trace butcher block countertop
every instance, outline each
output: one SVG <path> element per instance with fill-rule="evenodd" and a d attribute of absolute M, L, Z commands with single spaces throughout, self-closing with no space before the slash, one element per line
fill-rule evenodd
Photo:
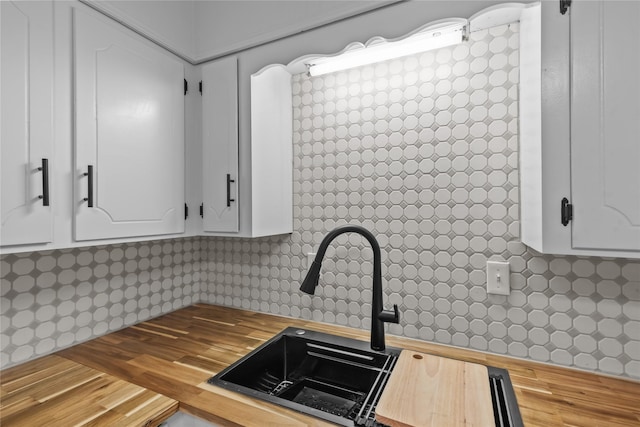
<path fill-rule="evenodd" d="M 0 425 L 5 426 L 12 415 L 5 407 L 5 402 L 11 398 L 7 387 L 16 381 L 22 381 L 21 388 L 38 388 L 42 377 L 34 367 L 40 362 L 45 369 L 62 364 L 70 369 L 83 369 L 109 380 L 121 380 L 120 388 L 139 386 L 143 393 L 154 393 L 156 400 L 144 406 L 150 407 L 158 400 L 167 399 L 167 408 L 154 408 L 160 419 L 169 409 L 172 399 L 179 402 L 180 410 L 223 425 L 234 426 L 327 426 L 326 422 L 271 404 L 206 384 L 206 380 L 251 351 L 288 326 L 300 327 L 368 341 L 370 335 L 367 331 L 211 305 L 197 304 L 73 347 L 0 373 L 2 387 Z M 522 360 L 387 335 L 387 345 L 505 369 L 509 371 L 525 426 L 530 427 L 576 426 L 585 427 L 603 427 L 640 426 L 640 383 Z M 66 392 L 68 375 L 62 375 L 60 381 L 51 381 L 49 395 L 60 393 L 60 399 L 66 399 L 67 406 L 76 405 L 83 407 L 89 405 L 86 394 Z M 37 395 L 24 394 L 22 406 L 31 407 L 31 416 L 55 421 L 54 411 L 46 405 L 36 405 Z M 146 425 L 142 418 L 123 418 L 115 422 L 99 423 L 98 417 L 92 421 L 95 425 Z M 111 412 L 132 416 L 134 412 L 115 409 Z M 81 419 L 76 423 L 63 423 L 67 425 L 83 424 Z M 48 425 L 37 422 L 29 425 Z M 109 405 L 103 403 L 103 412 Z"/>
<path fill-rule="evenodd" d="M 3 427 L 18 426 L 156 426 L 176 412 L 178 408 L 177 401 L 100 371 L 55 355 L 50 355 L 1 372 L 0 383 L 0 423 Z"/>

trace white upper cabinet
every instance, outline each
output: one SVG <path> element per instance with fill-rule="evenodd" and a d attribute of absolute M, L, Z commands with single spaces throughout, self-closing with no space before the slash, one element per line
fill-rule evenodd
<path fill-rule="evenodd" d="M 239 152 L 237 58 L 230 57 L 205 64 L 202 68 L 202 127 L 203 203 L 201 211 L 203 215 L 203 232 L 208 235 L 258 237 L 290 233 L 293 231 L 293 150 L 291 74 L 282 65 L 271 65 L 252 75 L 250 79 L 251 105 L 251 132 L 244 156 L 244 169 L 239 171 Z M 241 210 L 244 216 L 243 221 L 240 215 Z"/>
<path fill-rule="evenodd" d="M 1 1 L 0 5 L 1 25 L 1 117 L 0 121 L 1 135 L 0 152 L 1 164 L 1 223 L 0 244 L 4 246 L 46 243 L 52 240 L 52 205 L 56 201 L 48 196 L 50 188 L 48 170 L 53 150 L 52 94 L 53 90 L 53 18 L 51 2 Z"/>
<path fill-rule="evenodd" d="M 572 69 L 571 100 L 571 138 L 572 202 L 574 211 L 572 247 L 579 249 L 596 249 L 637 251 L 640 257 L 640 1 L 591 1 L 573 3 L 571 10 Z"/>
<path fill-rule="evenodd" d="M 179 233 L 184 231 L 184 102 L 183 83 L 184 71 L 182 63 L 171 55 L 127 29 L 94 13 L 74 9 L 75 135 L 75 240 L 86 240 Z"/>
<path fill-rule="evenodd" d="M 208 232 L 238 232 L 239 227 L 237 187 L 238 189 L 238 104 L 237 59 L 232 56 L 224 59 L 208 63 L 202 67 L 202 94 L 203 148 L 202 155 L 203 177 L 203 231 Z"/>
<path fill-rule="evenodd" d="M 556 2 L 542 2 L 542 16 L 532 13 L 522 21 L 520 111 L 521 221 L 522 242 L 542 253 L 640 258 L 640 124 L 640 26 L 640 3 L 621 1 L 574 1 L 566 15 L 560 15 Z"/>
<path fill-rule="evenodd" d="M 282 65 L 271 65 L 252 75 L 251 80 L 251 204 L 251 237 L 256 237 L 291 233 L 293 229 L 293 117 L 291 73 Z"/>

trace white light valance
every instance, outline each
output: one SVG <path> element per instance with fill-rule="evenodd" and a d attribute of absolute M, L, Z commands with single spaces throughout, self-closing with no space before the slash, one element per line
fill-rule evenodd
<path fill-rule="evenodd" d="M 464 40 L 466 33 L 466 21 L 458 23 L 423 30 L 401 40 L 388 42 L 375 40 L 369 44 L 351 48 L 335 56 L 317 58 L 311 63 L 307 64 L 311 76 L 317 76 L 333 72 L 410 55 L 460 43 Z"/>

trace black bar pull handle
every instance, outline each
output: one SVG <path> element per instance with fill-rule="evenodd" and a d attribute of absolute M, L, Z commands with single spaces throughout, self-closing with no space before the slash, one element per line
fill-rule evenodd
<path fill-rule="evenodd" d="M 570 204 L 568 199 L 566 197 L 561 200 L 561 224 L 566 227 L 573 218 L 573 208 L 572 204 Z"/>
<path fill-rule="evenodd" d="M 231 179 L 231 175 L 227 173 L 226 178 L 227 200 L 227 207 L 230 207 L 231 203 L 231 202 L 235 202 L 235 199 L 231 199 L 231 183 L 233 183 L 236 181 Z"/>
<path fill-rule="evenodd" d="M 88 188 L 87 197 L 82 200 L 87 201 L 87 203 L 88 207 L 92 207 L 94 206 L 93 201 L 93 165 L 88 165 L 87 170 L 88 171 L 82 175 L 89 177 L 88 178 L 88 184 L 87 182 Z"/>
<path fill-rule="evenodd" d="M 50 206 L 49 193 L 49 172 L 48 159 L 44 158 L 42 160 L 41 166 L 37 169 L 42 172 L 42 190 L 43 194 L 38 197 L 43 201 L 43 206 Z"/>

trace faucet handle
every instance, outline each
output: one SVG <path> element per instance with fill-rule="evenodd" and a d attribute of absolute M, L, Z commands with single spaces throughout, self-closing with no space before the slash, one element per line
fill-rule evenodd
<path fill-rule="evenodd" d="M 399 312 L 398 305 L 394 304 L 393 308 L 393 312 L 389 310 L 383 310 L 383 311 L 379 313 L 378 318 L 380 321 L 390 323 L 399 323 Z"/>

